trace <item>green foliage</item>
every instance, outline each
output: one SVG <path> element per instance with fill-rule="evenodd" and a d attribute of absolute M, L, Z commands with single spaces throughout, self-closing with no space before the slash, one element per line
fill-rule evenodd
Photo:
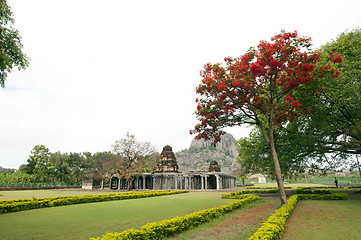
<path fill-rule="evenodd" d="M 332 190 L 317 189 L 312 187 L 299 187 L 296 189 L 296 193 L 299 194 L 329 194 L 336 193 L 336 191 Z"/>
<path fill-rule="evenodd" d="M 107 201 L 129 199 L 141 198 L 157 196 L 185 193 L 190 192 L 187 190 L 172 191 L 166 190 L 168 191 L 151 191 L 135 192 L 115 193 L 95 195 L 74 196 L 70 196 L 47 198 L 40 198 L 24 199 L 4 200 L 0 201 L 0 214 L 40 208 L 59 206 L 65 205 L 86 203 Z"/>
<path fill-rule="evenodd" d="M 342 63 L 334 66 L 329 66 L 340 72 L 338 78 L 326 77 L 322 79 L 317 79 L 307 86 L 307 91 L 321 87 L 324 89 L 316 94 L 299 94 L 299 98 L 302 104 L 312 112 L 307 116 L 300 116 L 287 126 L 287 131 L 281 132 L 280 136 L 284 141 L 285 147 L 297 152 L 303 152 L 303 159 L 308 162 L 309 166 L 332 169 L 338 169 L 342 168 L 353 169 L 357 167 L 357 163 L 351 155 L 361 154 L 361 55 L 361 29 L 354 29 L 356 30 L 341 33 L 336 39 L 331 41 L 320 48 L 324 56 L 319 64 L 323 64 L 333 57 L 333 52 L 337 52 L 343 59 Z"/>
<path fill-rule="evenodd" d="M 0 86 L 3 87 L 7 76 L 15 65 L 19 69 L 25 69 L 29 64 L 29 60 L 26 56 L 22 51 L 23 46 L 21 42 L 21 38 L 17 30 L 13 26 L 14 21 L 13 14 L 6 0 L 2 0 L 0 3 Z"/>
<path fill-rule="evenodd" d="M 204 210 L 197 212 L 189 214 L 183 217 L 176 217 L 168 220 L 164 220 L 160 222 L 149 223 L 139 229 L 140 230 L 129 229 L 120 233 L 107 233 L 101 238 L 96 238 L 96 239 L 100 240 L 123 239 L 159 239 L 166 238 L 175 234 L 175 233 L 183 231 L 194 227 L 204 222 L 207 222 L 211 219 L 229 212 L 255 200 L 260 198 L 257 196 L 249 195 L 240 200 L 231 202 L 223 206 Z M 92 238 L 91 239 L 95 240 L 95 238 Z"/>
<path fill-rule="evenodd" d="M 51 153 L 48 148 L 44 145 L 36 145 L 33 149 L 28 159 L 28 164 L 20 166 L 19 171 L 35 176 L 34 182 L 63 182 L 69 184 L 82 181 L 82 174 L 85 168 L 87 168 L 94 163 L 91 158 L 91 154 L 87 153 L 82 154 L 78 153 L 61 153 L 59 152 Z"/>
<path fill-rule="evenodd" d="M 348 195 L 344 193 L 340 193 L 334 192 L 334 193 L 322 195 L 314 194 L 299 194 L 299 200 L 346 200 Z"/>
<path fill-rule="evenodd" d="M 1 185 L 10 184 L 18 184 L 29 183 L 34 182 L 35 178 L 35 175 L 25 173 L 20 171 L 15 171 L 17 172 L 5 173 L 0 172 L 0 187 Z"/>
<path fill-rule="evenodd" d="M 262 173 L 273 178 L 275 177 L 275 173 L 273 161 L 269 149 L 268 145 L 258 127 L 254 127 L 249 136 L 236 141 L 239 148 L 239 154 L 237 161 L 242 167 L 245 174 L 251 174 Z M 284 131 L 289 131 L 284 128 L 276 128 L 274 131 L 274 136 L 275 146 L 277 150 L 279 162 L 284 178 L 294 178 L 303 173 L 306 165 L 304 155 L 308 152 L 307 148 L 300 149 L 293 146 L 299 144 L 290 138 L 287 134 L 287 138 L 284 137 Z M 305 141 L 305 139 L 299 139 L 299 141 Z"/>

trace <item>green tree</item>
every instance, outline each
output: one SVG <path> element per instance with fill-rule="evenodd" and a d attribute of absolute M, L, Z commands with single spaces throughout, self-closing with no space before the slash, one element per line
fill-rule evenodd
<path fill-rule="evenodd" d="M 21 42 L 21 38 L 17 30 L 13 27 L 14 21 L 13 14 L 6 0 L 2 0 L 0 3 L 0 84 L 3 88 L 8 74 L 15 65 L 19 70 L 28 67 L 29 63 L 29 59 L 22 51 L 23 46 Z"/>
<path fill-rule="evenodd" d="M 302 95 L 303 103 L 311 109 L 312 113 L 307 121 L 309 127 L 315 129 L 322 140 L 320 144 L 327 146 L 328 151 L 337 152 L 342 152 L 352 154 L 361 154 L 361 29 L 357 29 L 352 31 L 341 33 L 336 40 L 333 40 L 321 47 L 320 50 L 324 56 L 322 63 L 333 57 L 333 52 L 337 52 L 343 59 L 342 64 L 336 66 L 336 70 L 340 73 L 338 78 L 329 78 L 319 79 L 313 83 L 313 86 L 321 86 L 327 90 L 315 95 Z"/>
<path fill-rule="evenodd" d="M 309 163 L 309 149 L 312 145 L 312 142 L 308 142 L 309 138 L 293 138 L 291 134 L 285 134 L 288 130 L 289 125 L 286 127 L 275 129 L 274 133 L 275 145 L 279 157 L 280 167 L 284 177 L 287 178 L 293 178 L 298 176 L 304 172 Z M 272 178 L 275 178 L 274 167 L 270 153 L 269 148 L 260 131 L 258 128 L 254 128 L 248 137 L 242 138 L 237 142 L 239 149 L 239 156 L 237 160 L 244 170 L 245 174 L 251 174 L 262 173 Z M 305 148 L 299 148 L 298 145 L 303 145 Z"/>
<path fill-rule="evenodd" d="M 45 182 L 49 181 L 51 177 L 51 171 L 53 164 L 51 164 L 49 160 L 50 158 L 50 154 L 51 154 L 48 148 L 47 149 L 45 145 L 36 145 L 31 152 L 30 156 L 29 157 L 27 166 L 26 171 L 29 174 L 34 174 L 36 177 L 38 181 Z"/>

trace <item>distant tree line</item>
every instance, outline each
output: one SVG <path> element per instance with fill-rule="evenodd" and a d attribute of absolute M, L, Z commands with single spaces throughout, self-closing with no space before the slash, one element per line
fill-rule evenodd
<path fill-rule="evenodd" d="M 154 146 L 149 142 L 138 141 L 134 134 L 127 132 L 125 136 L 116 141 L 112 146 L 112 151 L 108 151 L 92 153 L 88 152 L 78 153 L 72 153 L 50 152 L 48 148 L 44 145 L 36 145 L 32 150 L 26 164 L 20 165 L 19 170 L 9 169 L 1 169 L 0 174 L 0 183 L 28 183 L 35 182 L 39 183 L 56 182 L 60 182 L 68 184 L 81 183 L 84 171 L 91 170 L 95 171 L 99 178 L 107 178 L 113 174 L 117 174 L 129 182 L 131 181 L 135 173 L 153 172 L 159 156 Z"/>

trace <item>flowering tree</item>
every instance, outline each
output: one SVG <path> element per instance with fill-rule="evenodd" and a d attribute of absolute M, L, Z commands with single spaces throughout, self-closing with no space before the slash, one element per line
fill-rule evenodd
<path fill-rule="evenodd" d="M 333 69 L 331 64 L 343 61 L 336 53 L 333 54 L 329 64 L 322 66 L 318 64 L 321 54 L 310 50 L 310 38 L 298 36 L 297 32 L 292 33 L 281 31 L 281 33 L 271 38 L 271 42 L 261 41 L 256 49 L 252 48 L 244 55 L 235 59 L 229 57 L 225 58 L 226 67 L 219 64 L 206 64 L 201 72 L 202 81 L 195 91 L 201 96 L 195 100 L 198 104 L 196 112 L 197 118 L 200 122 L 190 134 L 197 134 L 196 139 L 206 139 L 214 138 L 214 142 L 219 141 L 223 128 L 245 124 L 253 124 L 259 127 L 267 143 L 270 150 L 275 169 L 275 174 L 280 194 L 281 204 L 287 204 L 281 171 L 274 143 L 273 128 L 293 120 L 291 119 L 300 113 L 310 113 L 309 110 L 303 108 L 301 103 L 295 97 L 297 91 L 306 91 L 303 86 L 312 81 L 315 77 L 322 78 L 330 74 L 336 78 L 339 73 Z M 321 88 L 310 91 L 308 94 L 315 94 L 325 90 Z"/>

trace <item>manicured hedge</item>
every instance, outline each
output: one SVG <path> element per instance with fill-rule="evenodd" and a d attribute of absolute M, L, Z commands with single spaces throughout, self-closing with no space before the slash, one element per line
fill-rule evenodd
<path fill-rule="evenodd" d="M 160 222 L 149 223 L 137 230 L 131 229 L 126 230 L 120 233 L 107 233 L 100 238 L 90 238 L 96 240 L 103 240 L 126 239 L 159 239 L 166 238 L 180 232 L 194 227 L 204 222 L 206 222 L 218 216 L 218 215 L 222 215 L 238 208 L 244 205 L 260 198 L 260 196 L 248 195 L 243 197 L 243 199 L 231 202 L 222 206 L 204 210 L 197 212 L 189 214 L 183 217 L 176 217 L 168 220 L 164 220 Z"/>
<path fill-rule="evenodd" d="M 344 193 L 339 193 L 335 192 L 337 193 L 325 194 L 327 195 L 309 194 L 301 194 L 297 195 L 300 197 L 297 199 L 302 200 L 346 200 L 348 195 Z"/>
<path fill-rule="evenodd" d="M 243 198 L 241 197 L 243 194 L 256 193 L 278 193 L 278 188 L 273 188 L 275 189 L 263 190 L 245 190 L 234 192 L 232 192 L 228 194 L 222 194 L 221 197 L 223 198 L 230 199 L 234 199 Z"/>
<path fill-rule="evenodd" d="M 278 187 L 246 187 L 246 189 L 278 189 Z M 291 187 L 284 187 L 284 189 L 291 189 Z"/>
<path fill-rule="evenodd" d="M 42 187 L 5 187 L 0 187 L 0 191 L 8 191 L 25 190 L 40 190 L 53 189 L 57 189 L 74 188 L 80 188 L 83 186 L 46 186 Z"/>
<path fill-rule="evenodd" d="M 336 193 L 336 191 L 334 190 L 329 190 L 321 189 L 314 187 L 299 187 L 296 189 L 296 193 L 299 194 L 329 194 Z"/>
<path fill-rule="evenodd" d="M 270 239 L 280 239 L 282 235 L 284 229 L 285 223 L 287 218 L 294 208 L 296 204 L 298 199 L 298 195 L 293 195 L 288 199 L 287 204 L 283 205 L 280 209 L 276 210 L 276 212 L 268 218 L 268 220 L 262 224 L 261 228 L 258 229 L 248 240 L 265 239 L 263 240 Z"/>
<path fill-rule="evenodd" d="M 40 198 L 24 199 L 4 200 L 0 201 L 0 214 L 40 208 L 76 204 L 107 201 L 116 200 L 130 199 L 150 197 L 156 196 L 176 194 L 189 192 L 189 190 L 172 191 L 166 190 L 168 191 L 151 191 L 135 192 L 135 191 L 120 193 L 115 193 L 95 195 L 73 196 L 56 197 L 48 198 Z"/>

